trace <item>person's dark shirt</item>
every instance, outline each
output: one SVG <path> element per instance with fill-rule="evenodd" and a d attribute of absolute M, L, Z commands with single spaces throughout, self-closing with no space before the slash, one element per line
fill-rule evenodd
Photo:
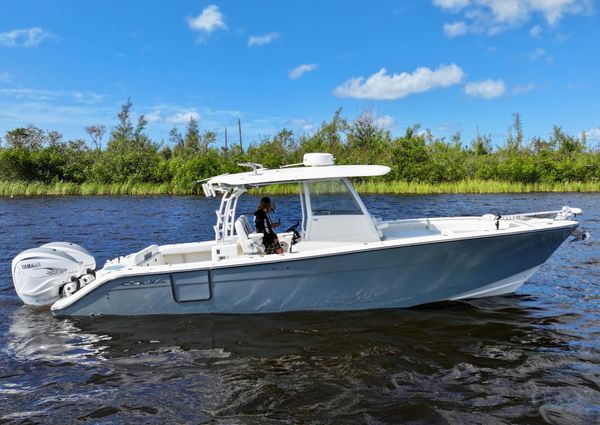
<path fill-rule="evenodd" d="M 254 213 L 255 217 L 255 223 L 256 229 L 258 233 L 263 233 L 263 243 L 265 246 L 269 245 L 273 243 L 276 236 L 273 230 L 271 222 L 267 213 L 263 210 L 258 210 Z"/>

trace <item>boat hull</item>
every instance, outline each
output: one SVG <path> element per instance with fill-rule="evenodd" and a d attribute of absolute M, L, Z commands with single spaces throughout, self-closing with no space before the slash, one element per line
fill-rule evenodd
<path fill-rule="evenodd" d="M 240 265 L 166 274 L 154 274 L 116 279 L 105 283 L 74 302 L 52 310 L 56 316 L 187 314 L 205 313 L 240 314 L 312 310 L 357 310 L 407 307 L 440 301 L 502 294 L 514 291 L 530 277 L 574 230 L 574 225 L 564 227 L 474 238 L 370 249 L 362 251 L 307 258 L 296 258 L 291 254 L 289 260 L 258 264 Z"/>

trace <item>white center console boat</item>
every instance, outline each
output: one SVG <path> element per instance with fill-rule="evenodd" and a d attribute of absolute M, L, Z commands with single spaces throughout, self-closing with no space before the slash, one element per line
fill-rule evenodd
<path fill-rule="evenodd" d="M 55 316 L 187 314 L 200 313 L 248 314 L 308 310 L 352 310 L 407 307 L 432 302 L 512 293 L 531 276 L 579 225 L 573 218 L 582 211 L 564 206 L 561 210 L 503 216 L 488 215 L 473 217 L 429 218 L 382 221 L 369 213 L 350 182 L 351 177 L 372 177 L 387 174 L 390 168 L 377 165 L 335 165 L 331 154 L 305 154 L 304 163 L 278 169 L 265 169 L 258 164 L 250 164 L 252 172 L 215 176 L 202 185 L 207 197 L 221 196 L 213 240 L 161 246 L 153 245 L 135 253 L 110 260 L 101 269 L 96 269 L 95 260 L 85 249 L 73 244 L 56 242 L 22 252 L 11 263 L 16 292 L 27 305 L 50 305 Z M 236 215 L 238 199 L 250 189 L 281 183 L 298 183 L 301 211 L 297 212 L 301 220 L 296 229 L 278 235 L 285 249 L 283 254 L 266 255 L 261 234 L 255 232 L 247 217 Z"/>

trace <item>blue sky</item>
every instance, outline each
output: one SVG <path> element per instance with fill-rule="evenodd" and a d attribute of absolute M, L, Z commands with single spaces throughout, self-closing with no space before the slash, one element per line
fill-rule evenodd
<path fill-rule="evenodd" d="M 189 116 L 197 116 L 203 129 L 217 131 L 221 145 L 225 126 L 233 137 L 240 117 L 246 142 L 257 142 L 261 135 L 271 135 L 285 127 L 299 134 L 312 132 L 341 106 L 345 117 L 353 119 L 369 109 L 379 124 L 397 135 L 416 122 L 441 138 L 460 130 L 466 143 L 479 131 L 491 135 L 496 144 L 502 143 L 514 112 L 522 113 L 525 137 L 548 136 L 555 124 L 576 135 L 585 130 L 592 145 L 600 143 L 600 23 L 595 0 L 459 0 L 250 2 L 246 1 L 60 1 L 4 0 L 0 16 L 0 136 L 8 130 L 31 123 L 48 130 L 58 130 L 68 138 L 85 138 L 84 125 L 103 124 L 110 130 L 123 103 L 131 97 L 134 114 L 144 114 L 149 121 L 148 132 L 155 140 L 167 139 L 170 127 L 184 128 Z"/>

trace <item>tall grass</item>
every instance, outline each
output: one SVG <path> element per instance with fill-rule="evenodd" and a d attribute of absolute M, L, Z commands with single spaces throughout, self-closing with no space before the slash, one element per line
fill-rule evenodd
<path fill-rule="evenodd" d="M 454 182 L 438 183 L 428 183 L 396 181 L 368 180 L 354 183 L 357 191 L 362 193 L 383 194 L 442 194 L 446 193 L 461 194 L 490 193 L 566 192 L 600 192 L 600 182 L 567 182 L 527 184 L 503 181 L 481 180 L 466 180 Z M 109 195 L 190 195 L 195 192 L 188 188 L 183 188 L 165 183 L 120 183 L 105 184 L 90 182 L 80 184 L 65 182 L 59 182 L 48 184 L 37 182 L 11 181 L 0 181 L 0 196 L 6 197 L 15 196 L 22 196 Z M 279 184 L 251 190 L 249 193 L 279 195 L 296 194 L 298 190 L 298 184 Z"/>
<path fill-rule="evenodd" d="M 464 180 L 455 182 L 431 183 L 396 181 L 390 182 L 372 180 L 368 181 L 360 182 L 355 185 L 357 190 L 363 193 L 416 194 L 436 194 L 451 193 L 458 194 L 481 193 L 519 193 L 542 192 L 600 192 L 600 183 L 565 182 L 545 183 L 536 183 L 528 184 L 515 182 L 486 180 Z"/>
<path fill-rule="evenodd" d="M 0 181 L 0 196 L 8 197 L 13 196 L 42 196 L 46 195 L 53 196 L 57 195 L 61 196 L 68 195 L 188 195 L 192 194 L 192 190 L 178 188 L 165 183 L 161 184 L 147 183 L 117 183 L 105 184 L 92 182 L 88 182 L 80 184 L 65 182 L 59 182 L 48 184 L 37 182 L 9 181 Z"/>
<path fill-rule="evenodd" d="M 515 182 L 488 180 L 464 180 L 455 182 L 435 183 L 375 180 L 359 181 L 354 184 L 357 191 L 361 193 L 380 194 L 466 194 L 489 193 L 522 193 L 545 192 L 600 192 L 600 183 L 564 182 L 527 184 Z M 266 193 L 275 195 L 294 194 L 298 192 L 298 184 L 281 184 L 252 190 L 251 193 L 261 194 Z"/>

